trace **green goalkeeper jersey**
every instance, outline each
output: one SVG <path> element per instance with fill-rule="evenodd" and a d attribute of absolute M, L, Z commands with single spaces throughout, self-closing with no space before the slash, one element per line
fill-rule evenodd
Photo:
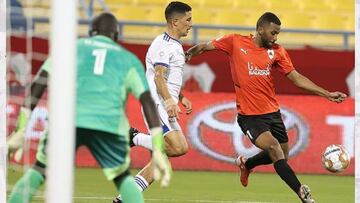
<path fill-rule="evenodd" d="M 145 76 L 143 65 L 136 56 L 110 39 L 104 36 L 93 36 L 95 37 L 79 39 L 77 43 L 77 67 L 76 102 L 76 126 L 84 128 L 98 130 L 127 136 L 129 127 L 128 121 L 125 112 L 126 103 L 129 91 L 139 100 L 140 95 L 149 89 Z M 43 64 L 42 69 L 49 72 L 50 65 L 50 61 L 48 60 Z"/>

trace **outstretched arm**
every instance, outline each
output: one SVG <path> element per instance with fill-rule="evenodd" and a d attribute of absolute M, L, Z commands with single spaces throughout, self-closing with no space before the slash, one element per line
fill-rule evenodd
<path fill-rule="evenodd" d="M 30 90 L 30 95 L 26 95 L 24 103 L 20 109 L 16 124 L 15 130 L 12 133 L 7 141 L 8 155 L 10 157 L 14 156 L 15 161 L 19 162 L 23 155 L 23 150 L 24 136 L 29 118 L 30 118 L 31 111 L 35 108 L 47 87 L 48 76 L 48 72 L 42 69 L 40 69 L 30 86 L 31 92 Z"/>
<path fill-rule="evenodd" d="M 317 85 L 310 80 L 306 77 L 299 73 L 295 70 L 292 70 L 287 76 L 287 78 L 293 82 L 296 86 L 301 88 L 305 90 L 318 95 L 326 98 L 331 101 L 339 103 L 344 101 L 347 96 L 347 95 L 341 92 L 330 92 Z"/>
<path fill-rule="evenodd" d="M 214 45 L 213 45 L 211 41 L 210 42 L 204 43 L 200 43 L 192 47 L 188 50 L 187 50 L 185 54 L 186 58 L 186 62 L 190 61 L 193 56 L 196 56 L 203 53 L 203 52 L 210 51 L 216 49 Z"/>
<path fill-rule="evenodd" d="M 48 72 L 42 69 L 41 69 L 36 76 L 34 80 L 31 84 L 31 91 L 30 96 L 26 97 L 27 99 L 26 103 L 25 101 L 25 106 L 30 103 L 30 109 L 33 110 L 36 106 L 41 98 L 47 87 L 48 78 L 49 76 Z"/>

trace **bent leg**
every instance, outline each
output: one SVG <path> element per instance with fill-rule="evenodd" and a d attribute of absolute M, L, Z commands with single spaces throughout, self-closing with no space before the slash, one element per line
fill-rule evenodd
<path fill-rule="evenodd" d="M 126 171 L 126 172 L 119 176 L 114 179 L 114 182 L 119 193 L 121 194 L 122 200 L 123 203 L 143 203 L 144 201 L 143 196 L 141 192 L 138 188 L 138 187 L 133 178 L 130 174 L 129 171 Z"/>
<path fill-rule="evenodd" d="M 284 159 L 284 154 L 281 147 L 279 143 L 272 135 L 269 131 L 267 131 L 262 133 L 261 133 L 255 141 L 255 145 L 261 149 L 267 152 L 268 155 L 272 161 L 273 162 L 275 162 L 281 159 Z"/>
<path fill-rule="evenodd" d="M 287 141 L 286 143 L 282 143 L 280 144 L 286 161 L 287 159 L 288 161 L 289 151 L 289 147 Z"/>
<path fill-rule="evenodd" d="M 31 201 L 33 197 L 36 193 L 38 189 L 44 182 L 45 181 L 44 170 L 45 165 L 41 164 L 38 161 L 32 168 L 28 169 L 24 175 L 17 181 L 12 191 L 8 200 L 9 203 L 26 203 L 31 202 Z"/>
<path fill-rule="evenodd" d="M 255 142 L 256 146 L 268 152 L 269 156 L 273 162 L 274 163 L 274 167 L 276 171 L 283 181 L 286 182 L 289 187 L 297 194 L 301 186 L 301 184 L 294 172 L 291 168 L 287 163 L 285 159 L 284 153 L 279 143 L 272 135 L 269 131 L 263 133 L 257 138 Z"/>
<path fill-rule="evenodd" d="M 246 160 L 245 165 L 248 170 L 251 170 L 257 166 L 262 165 L 266 165 L 271 164 L 273 163 L 267 151 L 262 151 L 260 152 L 252 157 L 251 157 Z"/>
<path fill-rule="evenodd" d="M 165 152 L 166 152 L 168 156 L 173 157 L 181 156 L 187 153 L 188 149 L 188 145 L 185 137 L 182 132 L 183 131 L 176 130 L 175 131 L 171 131 L 166 134 L 164 138 L 165 142 Z"/>
<path fill-rule="evenodd" d="M 251 170 L 257 166 L 262 165 L 266 165 L 271 164 L 273 163 L 267 151 L 262 151 L 257 154 L 247 159 L 245 163 L 246 169 Z M 288 143 L 281 143 L 280 145 L 284 155 L 286 161 L 287 159 L 288 161 L 288 156 L 289 150 Z"/>
<path fill-rule="evenodd" d="M 40 186 L 44 183 L 45 179 L 45 170 L 47 161 L 46 148 L 47 140 L 48 136 L 48 132 L 46 132 L 39 142 L 37 149 L 36 158 L 36 162 L 32 168 L 28 169 L 25 173 L 16 183 L 9 197 L 8 202 L 11 203 L 26 203 L 30 202 Z"/>

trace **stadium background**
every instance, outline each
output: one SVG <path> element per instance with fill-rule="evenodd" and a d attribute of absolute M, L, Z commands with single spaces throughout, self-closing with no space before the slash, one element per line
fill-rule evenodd
<path fill-rule="evenodd" d="M 335 143 L 344 145 L 354 159 L 354 78 L 354 1 L 348 0 L 287 0 L 275 0 L 271 1 L 259 0 L 248 1 L 242 0 L 225 0 L 221 1 L 209 0 L 187 1 L 193 8 L 193 31 L 184 39 L 185 50 L 194 43 L 211 40 L 227 33 L 236 32 L 243 34 L 253 33 L 257 18 L 265 11 L 274 11 L 282 21 L 282 32 L 279 37 L 279 42 L 287 48 L 295 66 L 299 71 L 315 82 L 329 89 L 343 91 L 351 96 L 347 101 L 341 104 L 333 104 L 324 99 L 309 95 L 305 92 L 296 88 L 281 75 L 276 74 L 274 79 L 286 126 L 289 132 L 292 147 L 290 163 L 297 172 L 305 174 L 325 174 L 333 179 L 334 174 L 329 175 L 321 166 L 321 154 L 327 145 Z M 233 157 L 240 153 L 250 155 L 257 152 L 241 133 L 235 122 L 236 109 L 233 102 L 234 98 L 228 61 L 225 55 L 219 52 L 212 52 L 193 59 L 185 68 L 184 88 L 185 94 L 193 101 L 194 111 L 190 116 L 182 115 L 181 123 L 190 145 L 190 152 L 185 156 L 171 160 L 175 170 L 204 171 L 221 171 L 234 172 L 238 169 L 232 165 Z M 15 124 L 19 105 L 23 100 L 25 88 L 48 54 L 48 46 L 50 1 L 42 0 L 9 0 L 8 36 L 9 58 L 7 70 L 9 100 L 8 110 L 8 132 L 11 132 Z M 80 0 L 79 5 L 79 14 L 82 19 L 79 26 L 79 36 L 86 36 L 88 28 L 86 24 L 92 15 L 105 10 L 113 12 L 119 19 L 121 27 L 120 43 L 133 52 L 143 61 L 148 45 L 155 36 L 164 31 L 163 9 L 169 1 L 163 0 L 126 0 L 86 1 Z M 26 158 L 20 163 L 27 166 L 33 162 L 37 143 L 47 125 L 46 95 L 40 105 L 33 113 L 27 133 L 27 138 L 30 148 Z M 128 107 L 130 123 L 144 131 L 145 129 L 138 102 L 131 98 Z M 141 168 L 149 159 L 145 150 L 136 147 L 132 152 L 132 168 Z M 81 149 L 77 155 L 77 167 L 97 167 L 94 160 L 86 149 Z M 354 163 L 345 172 L 337 175 L 354 175 Z M 273 173 L 272 167 L 259 167 L 256 171 Z"/>

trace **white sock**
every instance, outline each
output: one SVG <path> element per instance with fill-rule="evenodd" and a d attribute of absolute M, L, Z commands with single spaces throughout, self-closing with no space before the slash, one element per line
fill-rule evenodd
<path fill-rule="evenodd" d="M 137 134 L 133 139 L 134 144 L 137 146 L 141 146 L 146 148 L 150 150 L 152 150 L 152 137 L 150 135 L 146 134 L 140 132 L 140 133 Z"/>
<path fill-rule="evenodd" d="M 136 175 L 135 177 L 135 181 L 139 188 L 142 192 L 149 186 L 149 184 L 145 179 L 145 178 L 140 175 Z"/>

